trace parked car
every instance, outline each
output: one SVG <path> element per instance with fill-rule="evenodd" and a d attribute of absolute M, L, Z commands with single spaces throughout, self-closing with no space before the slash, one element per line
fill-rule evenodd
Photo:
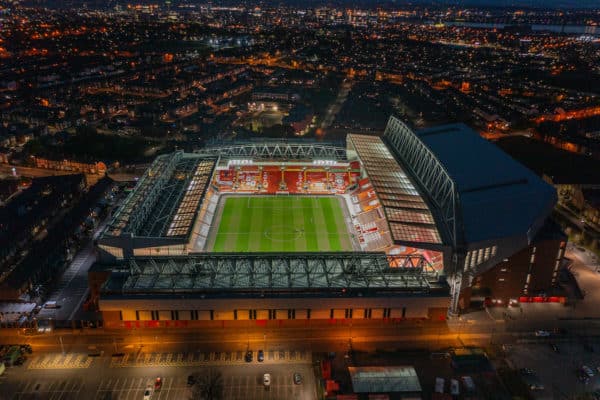
<path fill-rule="evenodd" d="M 250 350 L 248 350 L 245 355 L 245 361 L 249 363 L 253 361 L 253 352 Z"/>
<path fill-rule="evenodd" d="M 544 390 L 544 386 L 540 379 L 533 373 L 531 374 L 523 375 L 522 378 L 523 381 L 527 386 L 530 390 Z"/>
<path fill-rule="evenodd" d="M 258 362 L 263 362 L 264 360 L 264 354 L 263 350 L 258 350 L 257 358 Z"/>
<path fill-rule="evenodd" d="M 581 369 L 587 376 L 591 378 L 592 377 L 595 375 L 593 370 L 589 367 L 587 365 L 583 365 L 581 368 Z"/>
<path fill-rule="evenodd" d="M 550 345 L 552 349 L 555 353 L 560 353 L 560 351 L 557 345 L 553 343 L 550 343 Z"/>
<path fill-rule="evenodd" d="M 152 389 L 151 387 L 147 387 L 144 392 L 143 400 L 150 400 L 152 395 Z"/>
<path fill-rule="evenodd" d="M 296 373 L 293 374 L 293 380 L 294 384 L 298 385 L 302 383 L 302 378 L 301 374 L 296 372 Z"/>
<path fill-rule="evenodd" d="M 579 369 L 578 369 L 576 373 L 578 380 L 582 383 L 587 384 L 589 381 L 589 377 L 581 368 Z"/>
<path fill-rule="evenodd" d="M 435 382 L 435 390 L 434 388 L 435 393 L 444 393 L 445 383 L 445 382 L 444 378 L 438 377 L 436 377 Z"/>
<path fill-rule="evenodd" d="M 163 381 L 161 377 L 157 377 L 155 380 L 154 386 L 154 390 L 160 390 L 162 387 Z"/>
<path fill-rule="evenodd" d="M 532 369 L 528 368 L 522 368 L 519 370 L 522 375 L 530 375 L 534 374 L 534 371 Z"/>
<path fill-rule="evenodd" d="M 187 385 L 190 386 L 194 385 L 196 381 L 195 377 L 193 375 L 189 375 L 187 378 Z"/>
<path fill-rule="evenodd" d="M 44 304 L 44 308 L 50 309 L 54 309 L 59 308 L 59 306 L 57 302 L 55 301 L 48 301 Z"/>
<path fill-rule="evenodd" d="M 474 392 L 476 388 L 475 384 L 471 376 L 462 376 L 461 379 L 466 392 Z"/>
<path fill-rule="evenodd" d="M 457 396 L 460 394 L 460 390 L 459 383 L 456 379 L 451 379 L 450 384 L 450 394 L 453 396 Z"/>
<path fill-rule="evenodd" d="M 263 376 L 263 384 L 265 387 L 269 387 L 271 383 L 271 375 L 269 373 L 265 373 Z"/>
<path fill-rule="evenodd" d="M 540 337 L 549 337 L 551 333 L 545 330 L 538 330 L 535 332 L 535 336 Z"/>

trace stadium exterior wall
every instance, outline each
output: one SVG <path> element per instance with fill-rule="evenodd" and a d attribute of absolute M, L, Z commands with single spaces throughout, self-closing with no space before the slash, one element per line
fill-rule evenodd
<path fill-rule="evenodd" d="M 100 298 L 100 307 L 106 327 L 125 327 L 127 322 L 150 320 L 174 320 L 195 322 L 199 320 L 214 320 L 214 321 L 259 319 L 297 319 L 326 320 L 334 318 L 341 319 L 417 319 L 432 318 L 445 314 L 449 306 L 449 298 L 447 292 L 421 297 L 391 297 L 369 298 L 345 297 L 257 299 L 256 298 L 242 299 L 223 298 L 217 299 L 185 298 L 169 299 L 155 297 L 146 299 L 108 298 Z M 370 310 L 370 318 L 365 318 L 365 310 Z M 254 311 L 253 318 L 248 317 L 250 309 Z M 197 311 L 196 318 L 192 320 L 192 311 Z M 294 314 L 287 314 L 290 310 L 294 310 Z"/>

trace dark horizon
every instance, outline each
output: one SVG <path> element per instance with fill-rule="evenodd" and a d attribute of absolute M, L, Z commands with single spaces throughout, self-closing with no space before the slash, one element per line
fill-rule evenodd
<path fill-rule="evenodd" d="M 361 7 L 383 6 L 388 7 L 422 6 L 431 7 L 473 7 L 513 9 L 518 8 L 542 10 L 547 9 L 575 10 L 588 9 L 600 9 L 600 3 L 596 0 L 408 0 L 374 0 L 295 0 L 239 1 L 228 0 L 216 2 L 201 0 L 172 0 L 171 5 L 186 4 L 211 4 L 215 5 L 248 4 L 286 4 L 296 6 L 335 6 L 352 4 Z M 89 1 L 81 0 L 64 1 L 60 0 L 29 0 L 22 3 L 32 6 L 46 6 L 54 8 L 71 8 L 83 6 L 103 6 L 110 8 L 118 4 L 125 4 L 129 2 L 116 0 L 102 1 L 93 0 Z M 147 4 L 164 4 L 164 1 L 142 0 L 136 3 Z"/>

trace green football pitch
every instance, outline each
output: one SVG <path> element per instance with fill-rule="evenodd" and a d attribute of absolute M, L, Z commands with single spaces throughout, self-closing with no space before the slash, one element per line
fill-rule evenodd
<path fill-rule="evenodd" d="M 331 251 L 352 251 L 352 242 L 345 224 L 340 202 L 337 197 L 273 196 L 250 196 L 246 197 L 225 197 L 216 235 L 213 241 L 212 252 L 308 252 Z"/>

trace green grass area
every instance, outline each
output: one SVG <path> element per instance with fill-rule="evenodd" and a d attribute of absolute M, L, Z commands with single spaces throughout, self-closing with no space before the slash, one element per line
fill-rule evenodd
<path fill-rule="evenodd" d="M 342 210 L 338 197 L 277 196 L 249 196 L 247 197 L 229 197 L 225 200 L 212 251 L 217 252 L 308 252 L 331 251 L 352 251 L 352 242 L 345 224 Z"/>

